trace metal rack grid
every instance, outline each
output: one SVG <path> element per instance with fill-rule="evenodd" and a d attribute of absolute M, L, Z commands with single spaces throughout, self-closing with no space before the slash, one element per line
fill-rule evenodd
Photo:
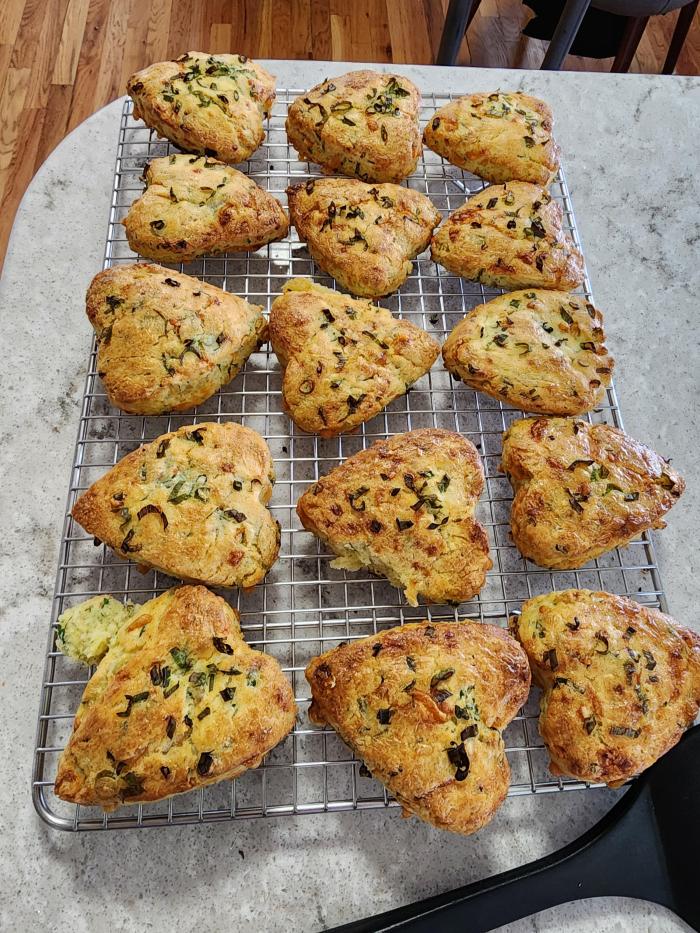
<path fill-rule="evenodd" d="M 75 831 L 197 823 L 266 816 L 394 806 L 386 790 L 361 770 L 361 764 L 332 730 L 315 727 L 308 719 L 309 688 L 302 673 L 310 658 L 338 644 L 411 620 L 465 618 L 502 623 L 527 597 L 577 585 L 631 596 L 646 605 L 665 608 L 652 541 L 648 533 L 625 549 L 612 551 L 579 571 L 547 571 L 522 559 L 509 536 L 510 485 L 498 471 L 502 431 L 521 413 L 452 380 L 439 364 L 412 389 L 352 435 L 326 440 L 300 432 L 282 411 L 279 366 L 269 347 L 255 353 L 235 380 L 189 414 L 154 417 L 129 416 L 110 407 L 96 372 L 96 346 L 92 343 L 65 517 L 41 697 L 34 766 L 33 799 L 39 814 L 51 827 Z M 300 714 L 294 732 L 266 757 L 263 766 L 238 778 L 156 803 L 123 807 L 113 814 L 62 802 L 53 793 L 54 774 L 89 672 L 55 650 L 55 622 L 62 611 L 100 592 L 143 603 L 177 582 L 158 571 L 143 574 L 103 545 L 98 547 L 69 516 L 76 497 L 115 463 L 141 443 L 189 422 L 234 419 L 262 433 L 272 450 L 278 476 L 270 508 L 283 529 L 279 560 L 253 593 L 221 592 L 240 612 L 247 643 L 274 655 L 292 680 Z M 488 534 L 494 565 L 480 594 L 457 608 L 436 605 L 409 608 L 398 590 L 367 572 L 348 573 L 330 568 L 331 555 L 301 527 L 293 506 L 308 485 L 353 453 L 390 434 L 428 426 L 457 430 L 473 440 L 483 459 L 487 486 L 476 513 Z M 268 308 L 288 277 L 306 275 L 333 287 L 333 281 L 315 266 L 293 230 L 288 238 L 250 254 L 235 254 L 173 266 Z M 415 261 L 414 272 L 399 291 L 380 303 L 443 339 L 467 310 L 500 292 L 445 273 L 424 254 Z M 104 266 L 133 261 L 119 221 L 143 188 L 140 177 L 146 160 L 175 150 L 133 118 L 130 100 L 122 112 Z M 504 733 L 512 774 L 511 795 L 580 789 L 592 785 L 551 775 L 537 727 L 538 698 L 534 695 Z M 302 91 L 278 91 L 263 146 L 241 169 L 284 202 L 286 185 L 319 175 L 317 166 L 298 161 L 283 129 L 288 103 Z M 445 216 L 485 184 L 426 150 L 408 186 L 427 193 Z M 580 248 L 569 192 L 561 171 L 550 190 L 563 207 L 566 228 Z M 588 417 L 622 427 L 615 391 L 610 389 L 605 403 Z M 452 97 L 428 94 L 424 100 L 423 122 Z M 588 276 L 580 292 L 593 301 Z"/>

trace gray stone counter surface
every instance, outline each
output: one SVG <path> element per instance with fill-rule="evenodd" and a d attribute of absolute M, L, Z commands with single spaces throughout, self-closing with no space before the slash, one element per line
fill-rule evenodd
<path fill-rule="evenodd" d="M 392 810 L 260 820 L 233 824 L 75 835 L 48 830 L 34 813 L 30 797 L 32 753 L 44 653 L 64 507 L 91 332 L 83 311 L 85 287 L 101 267 L 121 103 L 116 102 L 91 117 L 60 145 L 33 180 L 17 216 L 0 287 L 2 338 L 0 455 L 2 519 L 0 593 L 0 806 L 3 824 L 0 845 L 0 929 L 89 931 L 162 929 L 224 931 L 318 930 L 397 906 L 516 865 L 556 849 L 575 838 L 609 807 L 617 795 L 601 790 L 509 799 L 489 827 L 469 839 L 442 833 Z M 698 509 L 700 477 L 697 458 L 700 279 L 699 228 L 700 79 L 396 66 L 424 90 L 466 92 L 504 87 L 539 94 L 551 104 L 597 303 L 606 311 L 609 343 L 617 358 L 617 386 L 627 431 L 669 457 L 687 480 L 688 490 L 656 541 L 671 612 L 683 623 L 698 626 Z M 674 931 L 688 929 L 667 911 L 643 902 L 598 898 L 565 906 L 509 926 L 510 931 Z M 304 87 L 353 67 L 342 63 L 269 62 L 280 86 Z"/>

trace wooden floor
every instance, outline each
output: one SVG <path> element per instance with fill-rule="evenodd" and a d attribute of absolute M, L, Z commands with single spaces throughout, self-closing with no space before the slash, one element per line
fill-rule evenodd
<path fill-rule="evenodd" d="M 124 92 L 126 77 L 151 62 L 177 56 L 187 50 L 234 51 L 261 58 L 325 59 L 429 64 L 434 61 L 447 0 L 0 0 L 0 266 L 16 209 L 33 174 L 63 137 L 89 115 Z M 459 64 L 500 67 L 539 68 L 546 43 L 521 37 L 520 31 L 531 15 L 519 0 L 483 0 L 460 53 Z M 639 47 L 631 72 L 660 72 L 677 14 L 652 19 Z M 700 23 L 696 17 L 676 71 L 680 74 L 700 74 Z M 568 57 L 566 67 L 587 70 L 609 70 L 610 61 Z"/>

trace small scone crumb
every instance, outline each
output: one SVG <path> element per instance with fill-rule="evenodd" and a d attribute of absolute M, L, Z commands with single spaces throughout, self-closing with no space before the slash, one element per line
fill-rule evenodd
<path fill-rule="evenodd" d="M 123 604 L 111 596 L 98 595 L 66 610 L 59 616 L 56 626 L 56 647 L 64 654 L 86 665 L 97 665 L 107 652 L 114 637 L 120 628 L 133 614 L 136 607 L 130 603 Z"/>

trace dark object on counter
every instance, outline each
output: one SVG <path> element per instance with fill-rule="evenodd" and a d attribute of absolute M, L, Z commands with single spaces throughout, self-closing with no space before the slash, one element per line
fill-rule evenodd
<path fill-rule="evenodd" d="M 568 846 L 541 859 L 464 887 L 369 918 L 335 928 L 335 933 L 376 933 L 391 930 L 409 930 L 413 933 L 481 933 L 553 906 L 595 896 L 623 896 L 652 901 L 667 907 L 695 929 L 700 931 L 700 911 L 695 852 L 700 826 L 700 789 L 696 783 L 700 767 L 700 724 L 689 730 L 676 747 L 638 778 L 622 798 L 593 828 Z"/>

